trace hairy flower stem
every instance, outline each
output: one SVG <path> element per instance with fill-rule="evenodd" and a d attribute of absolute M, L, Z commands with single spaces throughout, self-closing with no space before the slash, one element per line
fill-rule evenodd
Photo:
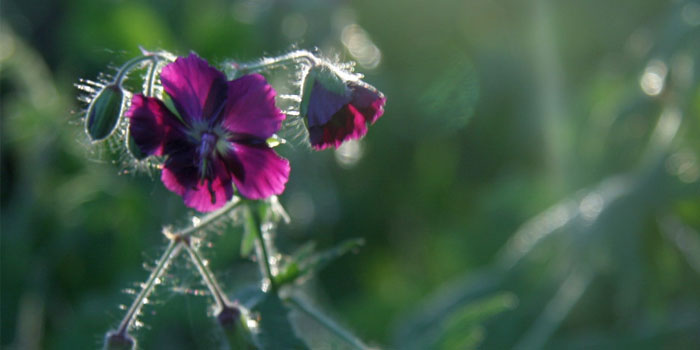
<path fill-rule="evenodd" d="M 193 220 L 194 223 L 193 226 L 183 230 L 175 233 L 171 233 L 171 235 L 187 236 L 192 234 L 198 231 L 203 229 L 213 223 L 222 216 L 228 213 L 239 206 L 242 202 L 241 198 L 235 197 L 234 198 L 218 210 L 204 216 L 204 217 Z M 163 233 L 169 236 L 167 232 Z"/>
<path fill-rule="evenodd" d="M 145 301 L 152 291 L 155 286 L 160 282 L 160 278 L 169 265 L 169 264 L 179 253 L 181 249 L 181 245 L 176 240 L 171 240 L 164 253 L 159 260 L 155 268 L 151 273 L 147 281 L 138 295 L 128 310 L 116 333 L 124 336 L 134 321 Z"/>
<path fill-rule="evenodd" d="M 169 244 L 146 282 L 122 320 L 116 334 L 125 335 L 133 323 L 145 301 L 159 282 L 160 278 L 167 268 L 172 260 L 178 255 L 183 247 L 188 251 L 194 262 L 211 291 L 216 301 L 218 307 L 226 306 L 228 301 L 211 273 L 205 265 L 202 258 L 195 249 L 191 247 L 191 236 L 192 234 L 205 228 L 237 207 L 241 202 L 239 198 L 235 198 L 217 211 L 207 215 L 200 219 L 189 228 L 173 233 L 166 229 L 163 230 L 163 234 L 169 239 Z"/>
<path fill-rule="evenodd" d="M 356 349 L 363 350 L 369 349 L 364 343 L 323 314 L 320 311 L 313 308 L 309 305 L 294 297 L 284 300 L 288 302 L 300 311 L 311 317 L 335 335 Z"/>
<path fill-rule="evenodd" d="M 268 281 L 271 292 L 277 293 L 278 289 L 272 271 L 267 246 L 261 230 L 257 230 L 258 236 L 258 242 L 256 252 L 260 261 L 262 261 L 266 273 L 266 277 Z"/>
<path fill-rule="evenodd" d="M 279 66 L 284 66 L 290 63 L 295 64 L 302 62 L 312 66 L 315 65 L 322 64 L 322 60 L 317 57 L 307 50 L 297 50 L 277 57 L 269 58 L 265 58 L 257 62 L 245 63 L 233 63 L 233 67 L 245 74 L 264 70 Z"/>
<path fill-rule="evenodd" d="M 189 254 L 192 260 L 206 284 L 212 295 L 217 305 L 217 313 L 224 309 L 226 307 L 231 305 L 225 294 L 218 283 L 215 277 L 196 248 L 193 245 L 191 239 L 183 242 L 183 245 Z"/>

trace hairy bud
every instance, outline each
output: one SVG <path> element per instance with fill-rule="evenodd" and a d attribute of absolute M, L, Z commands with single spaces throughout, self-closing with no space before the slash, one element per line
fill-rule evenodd
<path fill-rule="evenodd" d="M 136 348 L 136 341 L 128 333 L 124 332 L 116 332 L 112 331 L 107 333 L 105 340 L 104 350 L 132 350 Z"/>
<path fill-rule="evenodd" d="M 217 315 L 217 321 L 222 328 L 229 345 L 233 349 L 256 349 L 252 339 L 252 336 L 246 322 L 247 317 L 237 305 L 226 305 Z"/>
<path fill-rule="evenodd" d="M 105 87 L 101 90 L 91 102 L 89 106 L 85 123 L 86 131 L 92 141 L 99 141 L 103 140 L 112 134 L 117 127 L 122 111 L 124 96 L 122 89 L 117 85 L 112 84 Z"/>

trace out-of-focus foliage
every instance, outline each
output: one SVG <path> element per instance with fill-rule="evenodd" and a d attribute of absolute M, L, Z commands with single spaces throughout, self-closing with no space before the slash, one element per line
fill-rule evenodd
<path fill-rule="evenodd" d="M 326 249 L 348 238 L 361 237 L 366 241 L 357 254 L 346 254 L 304 285 L 317 302 L 370 344 L 393 349 L 525 348 L 688 349 L 700 346 L 700 1 L 437 0 L 337 1 L 307 0 L 163 1 L 1 1 L 0 6 L 0 80 L 2 144 L 0 344 L 17 349 L 86 349 L 100 347 L 102 334 L 116 324 L 132 295 L 125 292 L 148 275 L 140 264 L 154 261 L 162 244 L 160 225 L 174 223 L 186 212 L 180 201 L 147 175 L 120 175 L 119 161 L 89 146 L 78 116 L 76 78 L 95 79 L 108 61 L 120 65 L 142 45 L 151 49 L 161 47 L 184 54 L 191 49 L 217 63 L 229 58 L 245 60 L 299 46 L 358 61 L 357 69 L 388 96 L 386 112 L 362 142 L 318 154 L 294 142 L 278 148 L 293 164 L 289 187 L 280 199 L 293 219 L 278 235 L 282 249 L 291 253 L 310 238 Z M 203 288 L 186 266 L 173 266 L 167 284 L 159 287 L 141 319 L 145 327 L 136 334 L 143 349 L 210 349 L 221 337 L 211 316 L 204 313 L 208 300 L 198 295 Z M 239 288 L 256 268 L 240 256 L 241 228 L 227 228 L 205 251 L 231 297 L 244 293 Z M 310 344 L 344 345 L 303 315 L 291 315 Z"/>

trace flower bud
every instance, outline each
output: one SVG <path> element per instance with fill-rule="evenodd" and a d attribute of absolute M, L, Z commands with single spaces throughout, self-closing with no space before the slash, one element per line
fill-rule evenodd
<path fill-rule="evenodd" d="M 132 350 L 136 348 L 136 341 L 128 333 L 124 332 L 116 332 L 112 331 L 108 332 L 105 339 L 104 350 Z"/>
<path fill-rule="evenodd" d="M 89 137 L 93 141 L 99 141 L 103 140 L 112 134 L 117 127 L 122 111 L 124 96 L 122 89 L 117 85 L 108 85 L 101 90 L 91 102 L 88 108 L 85 127 Z"/>
<path fill-rule="evenodd" d="M 345 141 L 353 139 L 359 139 L 367 133 L 367 124 L 372 124 L 382 115 L 386 98 L 373 87 L 359 80 L 346 80 L 328 67 L 322 66 L 314 66 L 309 72 L 304 81 L 300 111 L 305 120 L 309 134 L 310 142 L 313 148 L 320 150 L 330 147 L 338 147 Z"/>
<path fill-rule="evenodd" d="M 246 322 L 247 318 L 238 306 L 234 305 L 226 305 L 217 315 L 217 321 L 222 328 L 231 349 L 256 349 L 253 342 L 251 334 Z"/>

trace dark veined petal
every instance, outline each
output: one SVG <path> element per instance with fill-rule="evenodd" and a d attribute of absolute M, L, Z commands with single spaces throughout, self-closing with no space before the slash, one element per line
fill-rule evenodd
<path fill-rule="evenodd" d="M 201 212 L 207 212 L 215 210 L 221 207 L 233 197 L 233 190 L 231 178 L 225 165 L 218 159 L 212 160 L 207 175 L 203 179 L 200 173 L 200 168 L 195 164 L 196 154 L 193 150 L 172 154 L 165 163 L 161 176 L 162 181 L 169 190 L 183 197 L 185 205 Z"/>
<path fill-rule="evenodd" d="M 290 168 L 289 161 L 277 155 L 274 150 L 264 145 L 250 145 L 240 144 L 232 142 L 232 149 L 224 160 L 233 177 L 233 181 L 241 195 L 250 199 L 261 199 L 280 194 L 284 191 L 289 176 Z"/>
<path fill-rule="evenodd" d="M 368 123 L 372 124 L 383 115 L 384 109 L 383 109 L 386 102 L 386 98 L 375 90 L 357 84 L 351 83 L 349 85 L 352 91 L 352 99 L 350 102 L 365 118 Z"/>
<path fill-rule="evenodd" d="M 133 96 L 130 108 L 126 114 L 130 121 L 129 131 L 136 144 L 143 153 L 160 156 L 164 154 L 164 148 L 169 139 L 184 138 L 182 131 L 180 130 L 181 124 L 165 105 L 159 100 L 138 94 Z"/>
<path fill-rule="evenodd" d="M 249 135 L 264 140 L 268 138 L 278 131 L 285 116 L 275 105 L 275 91 L 260 74 L 250 74 L 228 82 L 228 94 L 221 122 L 224 127 L 233 133 Z"/>
<path fill-rule="evenodd" d="M 316 126 L 321 126 L 331 121 L 331 119 L 337 112 L 351 101 L 351 95 L 341 95 L 326 89 L 320 82 L 315 82 L 312 88 L 308 104 L 307 121 L 309 128 Z"/>
<path fill-rule="evenodd" d="M 359 139 L 367 133 L 367 124 L 365 116 L 356 108 L 352 105 L 347 105 L 333 115 L 329 122 L 320 126 L 309 127 L 309 134 L 312 147 L 317 150 L 322 150 L 329 147 L 339 147 L 345 141 L 353 139 Z"/>
<path fill-rule="evenodd" d="M 170 154 L 166 160 L 161 175 L 161 180 L 167 189 L 181 196 L 183 196 L 187 188 L 191 188 L 197 186 L 197 182 L 200 178 L 199 169 L 196 163 L 196 155 L 193 148 L 187 148 L 182 151 Z"/>
<path fill-rule="evenodd" d="M 233 185 L 229 174 L 225 166 L 219 159 L 213 161 L 212 168 L 213 174 L 209 177 L 202 180 L 193 188 L 187 188 L 183 196 L 184 201 L 187 206 L 202 212 L 209 212 L 220 208 L 226 204 L 233 196 Z"/>
<path fill-rule="evenodd" d="M 211 66 L 204 60 L 193 53 L 186 57 L 179 57 L 176 61 L 165 66 L 162 71 L 160 78 L 165 91 L 172 99 L 183 120 L 187 123 L 200 120 L 208 120 L 218 115 L 227 95 L 227 82 L 224 74 Z"/>

